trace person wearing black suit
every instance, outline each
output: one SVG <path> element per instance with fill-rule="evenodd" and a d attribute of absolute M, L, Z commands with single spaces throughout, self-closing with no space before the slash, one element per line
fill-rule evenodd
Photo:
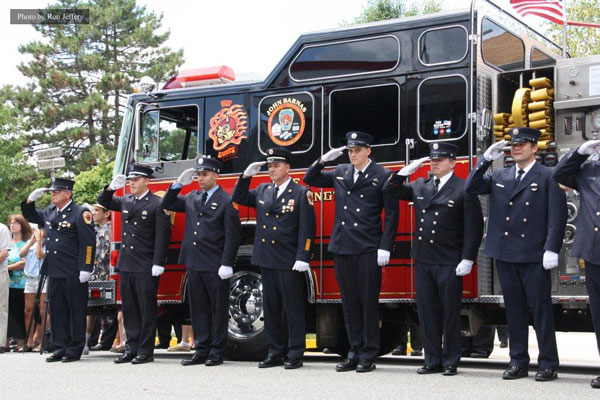
<path fill-rule="evenodd" d="M 47 358 L 47 362 L 61 361 L 66 362 L 76 361 L 80 359 L 85 344 L 86 314 L 88 295 L 88 282 L 93 268 L 96 238 L 93 225 L 91 212 L 73 202 L 72 195 L 74 181 L 62 178 L 53 178 L 51 188 L 40 188 L 33 191 L 25 202 L 21 203 L 22 214 L 28 221 L 46 229 L 46 254 L 41 273 L 48 277 L 48 297 L 50 304 L 52 343 L 54 347 L 52 355 Z M 35 203 L 46 191 L 50 191 L 52 204 L 42 211 L 35 208 Z"/>
<path fill-rule="evenodd" d="M 230 195 L 223 190 L 217 183 L 222 164 L 219 160 L 204 156 L 197 159 L 197 167 L 184 171 L 163 197 L 162 207 L 168 210 L 186 213 L 185 230 L 178 263 L 186 265 L 190 312 L 196 351 L 192 358 L 183 360 L 181 364 L 185 366 L 205 363 L 206 366 L 215 366 L 223 363 L 223 351 L 226 345 L 229 308 L 229 287 L 237 252 L 241 239 L 241 226 L 238 212 L 233 206 Z M 195 190 L 185 195 L 178 195 L 183 186 L 192 183 L 196 172 L 201 191 Z"/>
<path fill-rule="evenodd" d="M 600 162 L 588 160 L 589 157 L 600 149 L 600 140 L 589 140 L 561 159 L 554 171 L 554 178 L 560 183 L 579 192 L 580 196 L 580 210 L 576 225 L 576 233 L 573 247 L 570 252 L 571 256 L 583 259 L 585 263 L 585 270 L 586 286 L 589 296 L 590 309 L 597 342 L 598 351 L 600 352 L 600 201 Z M 600 389 L 600 375 L 591 381 L 591 387 Z"/>
<path fill-rule="evenodd" d="M 311 248 L 314 238 L 316 226 L 312 192 L 305 186 L 297 184 L 289 175 L 291 154 L 288 150 L 281 148 L 267 149 L 267 160 L 251 163 L 246 169 L 236 185 L 233 195 L 233 202 L 256 209 L 256 229 L 251 263 L 260 267 L 264 290 L 264 307 L 265 327 L 270 345 L 267 358 L 259 363 L 259 368 L 267 368 L 283 365 L 287 369 L 301 368 L 305 345 L 305 272 L 310 273 Z M 260 183 L 256 189 L 250 190 L 251 177 L 258 173 L 263 164 L 268 164 L 270 178 L 272 183 Z"/>
<path fill-rule="evenodd" d="M 347 371 L 368 372 L 375 369 L 375 360 L 379 352 L 380 335 L 379 330 L 379 295 L 381 287 L 381 268 L 388 263 L 395 240 L 398 217 L 398 202 L 390 195 L 383 193 L 383 187 L 392 171 L 378 165 L 369 158 L 373 136 L 363 132 L 351 131 L 346 134 L 347 146 L 331 150 L 320 158 L 308 168 L 303 180 L 309 185 L 321 188 L 333 187 L 335 191 L 335 219 L 328 250 L 334 254 L 336 278 L 341 291 L 343 314 L 350 345 L 350 349 L 344 362 L 336 366 L 336 371 L 340 372 Z M 326 162 L 332 161 L 341 155 L 347 147 L 351 164 L 340 164 L 332 171 L 322 172 Z M 381 214 L 385 208 L 385 220 L 383 232 Z"/>
<path fill-rule="evenodd" d="M 98 203 L 111 211 L 121 211 L 121 245 L 116 268 L 120 271 L 120 290 L 122 301 L 124 325 L 127 339 L 125 353 L 114 361 L 118 363 L 126 363 L 141 364 L 154 361 L 153 357 L 157 315 L 157 296 L 159 277 L 164 271 L 171 232 L 171 223 L 170 218 L 160 205 L 161 198 L 151 193 L 148 187 L 153 170 L 141 165 L 133 164 L 128 167 L 128 176 L 132 193 L 122 197 L 114 196 L 115 190 L 124 187 L 127 177 L 118 174 L 109 185 L 98 195 Z"/>
<path fill-rule="evenodd" d="M 416 291 L 418 312 L 425 352 L 425 366 L 418 370 L 419 375 L 441 372 L 445 375 L 455 375 L 462 350 L 460 316 L 463 276 L 469 274 L 476 259 L 483 232 L 483 219 L 481 207 L 477 196 L 466 194 L 464 190 L 464 181 L 454 174 L 455 161 L 459 147 L 450 143 L 430 143 L 430 156 L 413 161 L 391 177 L 384 190 L 396 198 L 414 203 L 416 219 L 415 237 L 410 256 L 416 259 Z M 406 179 L 419 168 L 427 158 L 431 159 L 431 170 L 433 175 L 427 179 L 420 178 L 407 184 Z"/>
<path fill-rule="evenodd" d="M 528 305 L 531 309 L 539 348 L 537 381 L 548 381 L 556 379 L 559 362 L 556 341 L 551 294 L 551 281 L 550 270 L 558 266 L 558 257 L 563 241 L 567 217 L 566 196 L 552 176 L 552 170 L 535 161 L 535 155 L 540 131 L 530 128 L 511 128 L 511 154 L 516 163 L 512 167 L 498 169 L 489 175 L 485 174 L 494 159 L 501 158 L 506 141 L 500 141 L 489 147 L 467 178 L 466 191 L 472 194 L 490 194 L 490 212 L 484 254 L 494 259 L 503 293 L 510 340 L 510 366 L 503 374 L 503 379 L 517 379 L 527 376 L 530 360 L 528 352 Z"/>

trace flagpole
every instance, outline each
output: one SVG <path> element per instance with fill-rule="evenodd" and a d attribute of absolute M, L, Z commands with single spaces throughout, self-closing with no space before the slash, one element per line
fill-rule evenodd
<path fill-rule="evenodd" d="M 563 0 L 563 59 L 567 59 L 567 25 L 568 27 L 567 20 L 567 0 Z"/>

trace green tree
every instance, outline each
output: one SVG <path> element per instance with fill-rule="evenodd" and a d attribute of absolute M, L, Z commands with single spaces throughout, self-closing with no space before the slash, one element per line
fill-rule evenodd
<path fill-rule="evenodd" d="M 579 57 L 591 55 L 600 54 L 600 29 L 572 26 L 568 26 L 567 31 L 567 47 L 569 54 L 573 57 Z M 569 0 L 567 3 L 567 11 L 568 21 L 573 21 L 600 24 L 600 8 L 598 5 L 598 0 Z M 562 47 L 563 41 L 563 26 L 554 23 L 548 22 L 548 27 L 547 32 L 552 39 Z"/>
<path fill-rule="evenodd" d="M 413 16 L 437 12 L 441 11 L 442 8 L 441 1 L 437 0 L 412 1 L 410 0 L 368 0 L 360 16 L 356 17 L 350 22 L 344 21 L 341 25 L 348 25 L 365 23 L 378 21 L 409 16 Z"/>
<path fill-rule="evenodd" d="M 97 155 L 105 148 L 112 159 L 117 143 L 117 136 L 127 94 L 132 93 L 132 85 L 146 74 L 157 81 L 164 81 L 183 64 L 183 50 L 174 51 L 163 45 L 169 36 L 169 30 L 161 34 L 162 15 L 157 15 L 136 4 L 136 0 L 58 0 L 51 8 L 69 8 L 90 9 L 90 24 L 44 25 L 33 25 L 43 38 L 18 47 L 20 52 L 30 56 L 31 60 L 18 66 L 19 71 L 32 80 L 24 87 L 4 87 L 0 92 L 0 100 L 11 103 L 22 116 L 28 145 L 33 147 L 46 145 L 63 147 L 68 169 L 76 174 L 98 163 Z"/>
<path fill-rule="evenodd" d="M 86 171 L 84 171 L 75 177 L 75 184 L 73 194 L 74 200 L 79 204 L 85 203 L 92 204 L 96 203 L 98 194 L 102 191 L 103 188 L 111 182 L 114 165 L 114 162 L 109 162 L 108 153 L 104 152 L 98 155 L 100 161 L 97 165 Z"/>

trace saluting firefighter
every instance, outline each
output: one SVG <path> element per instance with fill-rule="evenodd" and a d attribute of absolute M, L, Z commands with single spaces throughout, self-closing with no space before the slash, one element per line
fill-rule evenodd
<path fill-rule="evenodd" d="M 442 373 L 446 375 L 455 375 L 460 358 L 462 344 L 460 322 L 460 309 L 463 286 L 462 277 L 470 273 L 477 255 L 483 232 L 483 218 L 480 202 L 476 196 L 465 193 L 464 186 L 465 182 L 454 174 L 458 146 L 448 143 L 431 143 L 430 148 L 430 156 L 416 160 L 404 167 L 396 174 L 392 175 L 384 191 L 390 193 L 396 198 L 413 202 L 415 207 L 416 227 L 411 253 L 411 257 L 416 260 L 416 289 L 418 312 L 425 352 L 425 365 L 416 372 L 420 374 Z M 427 179 L 420 178 L 414 182 L 406 183 L 407 178 L 418 169 L 426 159 L 431 159 L 431 171 L 433 176 Z"/>
<path fill-rule="evenodd" d="M 350 348 L 346 360 L 335 367 L 337 372 L 347 371 L 368 372 L 375 369 L 375 360 L 378 355 L 380 342 L 379 323 L 379 297 L 381 286 L 381 267 L 388 264 L 395 239 L 398 220 L 398 201 L 382 191 L 391 171 L 378 165 L 370 159 L 372 136 L 364 132 L 351 131 L 346 134 L 347 146 L 331 150 L 309 167 L 304 178 L 307 184 L 317 187 L 333 187 L 335 191 L 335 219 L 328 250 L 334 254 L 336 278 L 341 291 L 342 302 L 345 324 L 350 344 Z M 332 161 L 339 157 L 347 147 L 351 164 L 341 164 L 333 171 L 323 172 L 324 163 Z M 385 208 L 385 220 L 383 232 L 381 214 Z"/>
<path fill-rule="evenodd" d="M 120 271 L 120 291 L 122 300 L 123 318 L 127 338 L 125 353 L 113 361 L 117 363 L 126 363 L 141 364 L 153 361 L 153 354 L 156 328 L 157 294 L 160 276 L 164 271 L 171 232 L 170 218 L 160 205 L 161 198 L 151 193 L 148 186 L 154 170 L 145 166 L 133 164 L 128 167 L 128 175 L 117 175 L 98 197 L 98 203 L 110 210 L 121 212 L 121 245 L 116 268 Z M 132 192 L 122 197 L 113 196 L 115 191 L 125 186 L 127 178 Z"/>
<path fill-rule="evenodd" d="M 168 210 L 186 213 L 185 230 L 178 263 L 186 265 L 190 312 L 196 351 L 192 358 L 183 360 L 181 364 L 185 366 L 200 364 L 215 366 L 223 363 L 223 351 L 227 341 L 230 278 L 233 274 L 233 268 L 241 238 L 241 226 L 238 212 L 233 206 L 230 195 L 223 190 L 217 183 L 222 163 L 218 160 L 204 156 L 197 159 L 196 167 L 185 170 L 167 192 L 163 198 L 162 207 Z M 194 190 L 185 195 L 178 195 L 183 186 L 190 184 L 194 181 L 195 174 L 202 191 Z"/>
<path fill-rule="evenodd" d="M 46 231 L 46 254 L 41 273 L 49 278 L 47 291 L 50 304 L 51 326 L 51 334 L 54 351 L 45 361 L 50 362 L 69 362 L 79 360 L 85 344 L 86 314 L 88 295 L 88 283 L 93 267 L 96 241 L 91 212 L 73 202 L 72 198 L 74 181 L 62 178 L 54 178 L 50 188 L 38 188 L 31 193 L 26 202 L 21 203 L 22 214 L 30 222 L 37 224 Z M 51 205 L 42 211 L 35 208 L 35 202 L 47 191 L 51 191 Z"/>
<path fill-rule="evenodd" d="M 573 246 L 570 252 L 571 256 L 583 259 L 585 263 L 585 270 L 586 286 L 589 296 L 590 309 L 599 352 L 600 352 L 600 200 L 600 163 L 596 161 L 588 161 L 588 157 L 600 149 L 600 140 L 589 140 L 563 158 L 554 170 L 554 178 L 560 183 L 578 191 L 580 195 L 580 210 L 576 225 L 577 228 Z M 600 376 L 591 381 L 591 387 L 600 389 Z"/>
<path fill-rule="evenodd" d="M 306 187 L 295 183 L 289 174 L 292 155 L 288 150 L 281 148 L 267 149 L 267 160 L 251 163 L 240 178 L 233 193 L 233 201 L 244 206 L 256 208 L 256 229 L 251 263 L 260 267 L 264 292 L 264 309 L 265 327 L 269 343 L 268 356 L 258 364 L 259 369 L 284 365 L 284 369 L 293 369 L 302 367 L 302 359 L 305 348 L 305 305 L 306 299 L 304 295 L 305 277 L 304 272 L 310 272 L 311 246 L 314 238 L 316 226 L 312 192 Z M 264 164 L 268 164 L 268 172 L 272 183 L 262 183 L 255 189 L 249 190 L 252 176 L 258 173 Z"/>
<path fill-rule="evenodd" d="M 557 349 L 551 297 L 551 279 L 550 270 L 558 266 L 558 257 L 563 241 L 567 215 L 565 194 L 552 177 L 552 170 L 536 161 L 535 156 L 540 131 L 532 128 L 518 127 L 510 130 L 511 142 L 511 154 L 515 162 L 512 167 L 499 169 L 489 175 L 485 174 L 492 161 L 501 157 L 506 140 L 499 141 L 488 148 L 476 167 L 469 174 L 466 189 L 470 194 L 490 194 L 490 212 L 484 253 L 495 260 L 503 295 L 510 339 L 510 366 L 503 374 L 503 379 L 516 379 L 528 376 L 530 358 L 528 352 L 528 305 L 531 310 L 539 348 L 538 364 L 539 370 L 535 376 L 535 381 L 548 381 L 556 379 L 559 362 Z"/>

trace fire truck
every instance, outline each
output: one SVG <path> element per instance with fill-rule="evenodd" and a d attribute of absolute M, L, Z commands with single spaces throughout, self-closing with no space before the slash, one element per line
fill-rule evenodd
<path fill-rule="evenodd" d="M 202 154 L 223 160 L 224 166 L 218 183 L 230 194 L 246 165 L 265 157 L 268 147 L 283 146 L 294 154 L 291 176 L 300 183 L 308 165 L 329 150 L 343 145 L 346 131 L 359 130 L 373 134 L 372 160 L 395 171 L 415 159 L 428 155 L 430 142 L 450 141 L 460 147 L 455 173 L 465 179 L 476 160 L 494 140 L 501 140 L 512 126 L 531 126 L 542 130 L 537 157 L 542 164 L 553 167 L 561 156 L 588 139 L 597 138 L 600 127 L 600 57 L 562 59 L 560 47 L 517 18 L 489 1 L 474 0 L 469 10 L 406 18 L 301 35 L 265 80 L 236 82 L 234 72 L 226 66 L 178 73 L 161 88 L 146 87 L 144 92 L 130 95 L 119 138 L 114 174 L 124 174 L 128 165 L 135 162 L 151 166 L 155 172 L 150 189 L 161 196 L 183 170 L 194 167 L 194 158 Z M 316 345 L 346 355 L 348 344 L 342 316 L 340 291 L 334 275 L 333 255 L 327 251 L 334 215 L 333 190 L 313 188 L 317 223 L 310 272 L 306 274 L 307 332 L 316 334 Z M 256 226 L 255 210 L 239 206 L 243 235 L 230 287 L 228 356 L 235 359 L 258 359 L 266 355 L 267 345 L 262 308 L 263 296 L 260 269 L 250 263 Z M 402 202 L 396 239 L 390 263 L 382 269 L 380 305 L 381 354 L 387 353 L 399 343 L 402 324 L 416 319 L 414 261 L 409 257 L 415 223 L 412 203 Z M 552 271 L 552 290 L 557 330 L 592 330 L 585 284 L 585 265 L 568 254 L 573 240 L 578 211 L 578 193 L 568 190 L 569 220 L 558 267 Z M 461 320 L 464 335 L 474 335 L 481 325 L 505 324 L 502 294 L 493 261 L 480 252 L 474 272 L 465 276 Z M 158 302 L 173 314 L 187 309 L 186 267 L 177 263 L 184 230 L 184 215 L 172 213 L 170 218 L 174 224 L 165 273 L 160 278 Z M 120 300 L 116 273 L 111 282 L 91 284 L 90 304 L 109 306 Z M 114 215 L 112 229 L 111 265 L 116 265 L 121 241 L 120 217 Z M 495 168 L 512 165 L 508 147 L 505 156 L 494 163 Z M 252 187 L 269 180 L 265 172 L 253 177 Z M 415 175 L 425 177 L 430 169 L 426 163 Z M 489 213 L 489 199 L 481 197 L 485 216 Z M 198 187 L 194 184 L 184 187 L 183 194 Z"/>

